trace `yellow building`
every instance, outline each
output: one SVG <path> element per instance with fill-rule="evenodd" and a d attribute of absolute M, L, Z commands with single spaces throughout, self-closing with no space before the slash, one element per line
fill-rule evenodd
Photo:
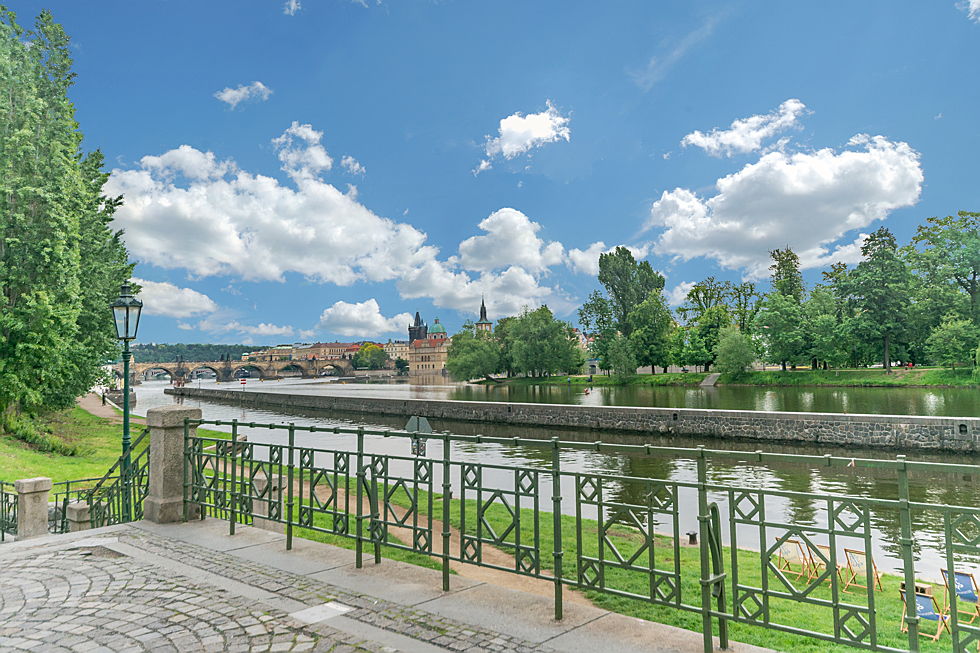
<path fill-rule="evenodd" d="M 383 347 L 384 350 L 389 359 L 394 360 L 400 358 L 407 361 L 409 357 L 409 342 L 407 341 L 396 340 L 396 341 L 389 340 Z"/>
<path fill-rule="evenodd" d="M 410 376 L 446 375 L 445 366 L 447 358 L 448 347 L 450 343 L 445 327 L 441 325 L 437 317 L 434 324 L 428 331 L 427 338 L 414 340 L 410 343 L 408 352 L 409 372 Z"/>

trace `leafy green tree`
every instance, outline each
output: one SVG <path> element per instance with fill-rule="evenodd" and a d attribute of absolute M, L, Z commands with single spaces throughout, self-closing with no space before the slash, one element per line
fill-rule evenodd
<path fill-rule="evenodd" d="M 716 370 L 731 375 L 736 378 L 742 376 L 756 360 L 756 354 L 753 342 L 749 336 L 743 333 L 735 326 L 726 326 L 721 331 L 714 355 Z"/>
<path fill-rule="evenodd" d="M 837 329 L 837 309 L 833 292 L 826 286 L 817 284 L 803 305 L 806 355 L 811 359 L 815 370 L 822 362 L 825 369 L 829 365 L 840 365 L 847 354 L 840 345 Z"/>
<path fill-rule="evenodd" d="M 713 361 L 713 353 L 718 342 L 721 330 L 732 323 L 726 305 L 720 304 L 711 307 L 699 316 L 695 324 L 698 335 L 703 342 L 708 356 L 703 363 L 706 372 Z"/>
<path fill-rule="evenodd" d="M 589 353 L 595 358 L 599 360 L 602 369 L 609 369 L 604 362 L 608 357 L 608 345 L 617 331 L 610 301 L 604 297 L 599 291 L 593 291 L 578 312 L 579 322 L 582 326 L 584 333 L 594 338 L 589 346 Z"/>
<path fill-rule="evenodd" d="M 227 358 L 231 360 L 239 360 L 243 354 L 270 348 L 268 346 L 246 345 L 231 345 L 200 343 L 186 343 L 164 344 L 137 344 L 132 346 L 134 360 L 142 363 L 151 362 L 173 362 L 179 357 L 186 361 L 218 361 Z"/>
<path fill-rule="evenodd" d="M 933 361 L 942 365 L 948 365 L 955 370 L 956 364 L 970 361 L 977 342 L 977 329 L 970 320 L 951 315 L 944 319 L 942 323 L 934 329 L 928 338 L 926 344 L 927 353 Z"/>
<path fill-rule="evenodd" d="M 380 369 L 384 368 L 385 364 L 388 359 L 386 354 L 380 345 L 370 343 L 363 346 L 353 357 L 352 363 L 355 368 Z"/>
<path fill-rule="evenodd" d="M 467 380 L 477 378 L 489 377 L 501 370 L 501 348 L 499 343 L 493 335 L 486 332 L 478 332 L 472 323 L 467 323 L 460 332 L 452 337 L 447 353 L 446 367 L 454 378 L 458 380 Z"/>
<path fill-rule="evenodd" d="M 771 281 L 774 291 L 793 298 L 798 304 L 802 302 L 805 292 L 800 266 L 799 257 L 788 247 L 781 250 L 777 249 L 769 252 L 774 264 L 769 267 L 771 274 Z"/>
<path fill-rule="evenodd" d="M 744 334 L 752 335 L 755 319 L 760 309 L 760 296 L 755 287 L 754 283 L 746 282 L 731 286 L 728 294 L 729 304 L 729 312 L 732 317 L 733 324 Z"/>
<path fill-rule="evenodd" d="M 702 366 L 706 368 L 712 357 L 705 344 L 704 340 L 695 329 L 688 329 L 684 341 L 684 347 L 681 353 L 681 362 L 683 365 Z"/>
<path fill-rule="evenodd" d="M 762 305 L 756 324 L 765 344 L 768 360 L 780 363 L 784 372 L 787 367 L 787 362 L 792 362 L 805 353 L 806 343 L 802 309 L 793 296 L 774 292 L 768 295 Z"/>
<path fill-rule="evenodd" d="M 862 248 L 863 259 L 849 276 L 849 285 L 855 298 L 858 309 L 861 313 L 863 327 L 868 336 L 879 340 L 881 344 L 882 361 L 886 372 L 891 370 L 892 344 L 905 333 L 908 323 L 911 279 L 908 268 L 898 254 L 896 241 L 893 234 L 884 226 L 867 237 Z"/>
<path fill-rule="evenodd" d="M 665 281 L 663 276 L 654 270 L 648 261 L 637 262 L 629 249 L 619 246 L 613 252 L 600 254 L 598 279 L 605 289 L 608 297 L 610 311 L 618 330 L 628 337 L 632 331 L 628 316 L 638 305 L 646 299 L 650 292 L 663 289 Z"/>
<path fill-rule="evenodd" d="M 0 162 L 0 396 L 0 411 L 34 413 L 68 406 L 103 375 L 98 365 L 113 357 L 117 349 L 110 314 L 106 307 L 133 269 L 118 235 L 109 228 L 112 215 L 122 200 L 103 197 L 102 188 L 106 178 L 99 152 L 85 157 L 80 150 L 82 140 L 67 93 L 74 79 L 68 37 L 47 11 L 42 11 L 31 31 L 19 26 L 12 12 L 0 6 Z"/>
<path fill-rule="evenodd" d="M 975 326 L 980 327 L 980 267 L 980 213 L 961 211 L 956 216 L 934 217 L 927 219 L 927 224 L 919 226 L 912 243 L 921 247 L 922 262 L 936 268 L 939 277 L 953 280 L 961 288 L 968 298 L 969 304 L 969 316 Z"/>
<path fill-rule="evenodd" d="M 621 382 L 625 382 L 635 376 L 638 365 L 636 356 L 629 338 L 620 334 L 616 334 L 609 345 L 609 364 L 617 380 Z"/>
<path fill-rule="evenodd" d="M 688 323 L 697 322 L 701 316 L 712 308 L 725 305 L 730 289 L 730 284 L 716 280 L 714 276 L 710 276 L 695 284 L 689 290 L 684 303 L 678 309 L 678 313 L 682 315 Z"/>
<path fill-rule="evenodd" d="M 584 362 L 582 354 L 574 339 L 572 328 L 568 323 L 555 319 L 548 306 L 542 306 L 532 311 L 525 309 L 508 326 L 507 345 L 512 357 L 514 368 L 528 376 L 542 376 L 562 372 L 568 373 L 578 371 Z"/>
<path fill-rule="evenodd" d="M 674 323 L 673 317 L 661 291 L 656 290 L 650 292 L 646 299 L 635 308 L 629 315 L 632 331 L 629 338 L 639 366 L 663 367 L 670 364 L 670 344 L 669 339 Z"/>
<path fill-rule="evenodd" d="M 493 332 L 493 336 L 497 341 L 500 348 L 499 372 L 505 372 L 508 377 L 512 376 L 516 373 L 516 369 L 514 365 L 512 352 L 510 346 L 510 328 L 516 318 L 511 316 L 498 319 Z"/>
<path fill-rule="evenodd" d="M 409 371 L 409 362 L 401 357 L 395 359 L 395 365 L 398 375 L 407 375 Z"/>

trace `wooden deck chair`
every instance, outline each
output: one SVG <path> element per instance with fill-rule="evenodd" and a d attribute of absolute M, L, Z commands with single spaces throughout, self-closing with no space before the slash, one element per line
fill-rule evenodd
<path fill-rule="evenodd" d="M 901 632 L 907 632 L 907 627 L 905 620 L 908 607 L 908 596 L 913 596 L 917 615 L 920 619 L 937 622 L 937 629 L 935 635 L 922 634 L 937 642 L 944 628 L 949 633 L 949 616 L 944 609 L 940 608 L 929 588 L 929 592 L 920 592 L 917 587 L 913 595 L 902 589 L 900 593 L 903 603 L 903 612 L 901 620 Z"/>
<path fill-rule="evenodd" d="M 828 563 L 824 563 L 820 556 L 810 551 L 809 554 L 811 562 L 812 573 L 814 577 L 819 576 L 822 571 L 832 559 L 831 550 L 830 546 L 826 545 L 816 545 L 816 549 L 827 559 Z M 839 578 L 843 581 L 845 567 L 838 559 L 836 572 Z M 829 576 L 828 581 L 832 580 Z"/>
<path fill-rule="evenodd" d="M 866 561 L 866 555 L 864 551 L 844 548 L 844 552 L 846 561 L 846 567 L 843 571 L 844 577 L 844 584 L 843 591 L 847 592 L 849 587 L 855 587 L 867 589 L 866 585 L 861 584 L 865 578 L 867 570 Z M 873 560 L 872 561 L 872 570 L 874 581 L 876 591 L 883 591 L 881 584 L 880 575 Z"/>
<path fill-rule="evenodd" d="M 972 624 L 980 615 L 980 590 L 973 574 L 954 570 L 953 574 L 954 584 L 957 600 L 957 614 L 969 617 L 967 624 Z M 946 590 L 946 608 L 947 612 L 951 603 L 949 579 L 949 573 L 947 569 L 941 570 Z M 964 610 L 964 603 L 969 608 Z"/>
<path fill-rule="evenodd" d="M 808 579 L 812 577 L 812 562 L 807 554 L 806 550 L 800 541 L 795 539 L 789 539 L 779 544 L 777 552 L 777 569 L 788 575 L 794 575 L 797 579 L 804 576 Z M 780 538 L 776 538 L 777 542 Z"/>

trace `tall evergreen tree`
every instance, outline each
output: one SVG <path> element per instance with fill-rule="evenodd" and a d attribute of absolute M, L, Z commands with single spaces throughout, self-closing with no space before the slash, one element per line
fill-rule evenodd
<path fill-rule="evenodd" d="M 606 291 L 612 315 L 620 332 L 627 336 L 631 333 L 632 328 L 629 322 L 629 314 L 653 291 L 662 290 L 665 283 L 664 277 L 653 269 L 648 261 L 637 262 L 629 249 L 619 246 L 613 252 L 600 254 L 598 279 Z"/>
<path fill-rule="evenodd" d="M 13 12 L 0 7 L 0 121 L 0 286 L 3 306 L 0 312 L 0 409 L 7 412 L 26 411 L 32 413 L 68 405 L 93 384 L 100 373 L 99 366 L 116 349 L 108 303 L 131 271 L 124 247 L 108 225 L 119 200 L 101 196 L 106 176 L 101 170 L 102 156 L 97 153 L 85 158 L 80 152 L 81 136 L 74 118 L 74 107 L 66 96 L 74 78 L 67 35 L 47 11 L 41 13 L 31 31 L 18 26 Z"/>
<path fill-rule="evenodd" d="M 849 283 L 858 307 L 863 328 L 870 337 L 877 338 L 881 344 L 882 361 L 886 371 L 890 371 L 893 344 L 906 332 L 910 310 L 910 273 L 905 263 L 898 255 L 898 248 L 894 235 L 884 226 L 867 237 L 862 248 L 863 259 L 851 273 Z"/>
<path fill-rule="evenodd" d="M 774 263 L 770 267 L 772 287 L 774 291 L 793 298 L 799 305 L 803 300 L 805 289 L 801 273 L 799 257 L 790 248 L 780 249 L 769 251 Z"/>

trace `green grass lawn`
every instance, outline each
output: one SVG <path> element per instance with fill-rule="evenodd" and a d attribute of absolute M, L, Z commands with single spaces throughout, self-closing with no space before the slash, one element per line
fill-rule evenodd
<path fill-rule="evenodd" d="M 75 408 L 55 413 L 37 421 L 38 427 L 50 431 L 50 437 L 77 446 L 78 455 L 70 456 L 42 452 L 6 433 L 0 433 L 0 480 L 9 481 L 40 476 L 50 477 L 54 482 L 99 477 L 104 475 L 117 460 L 121 452 L 122 425 L 109 419 L 98 417 L 80 408 Z M 131 434 L 134 441 L 145 427 L 141 423 L 132 423 Z M 198 429 L 198 433 L 227 439 L 227 434 Z"/>
<path fill-rule="evenodd" d="M 614 560 L 608 548 L 611 543 L 627 559 L 645 546 L 645 539 L 637 530 L 622 526 L 611 527 L 601 542 L 598 521 L 583 519 L 581 545 L 577 538 L 574 516 L 563 515 L 561 520 L 562 540 L 564 554 L 563 577 L 575 580 L 578 554 L 597 558 L 600 546 L 606 547 L 606 560 Z M 598 606 L 622 614 L 696 631 L 701 631 L 701 614 L 637 599 L 613 595 L 603 591 L 585 590 L 585 595 Z M 689 605 L 700 606 L 700 547 L 682 546 L 675 561 L 672 539 L 656 535 L 654 539 L 655 568 L 671 573 L 679 567 L 681 601 Z M 806 652 L 855 650 L 848 646 L 746 624 L 731 623 L 730 635 L 733 640 L 783 651 Z M 900 632 L 902 605 L 899 593 L 900 577 L 882 575 L 883 591 L 875 593 L 878 644 L 901 648 L 908 647 L 907 636 Z M 772 623 L 828 634 L 834 633 L 833 609 L 786 599 L 770 598 L 770 619 Z M 646 572 L 610 566 L 604 567 L 604 581 L 607 588 L 640 595 L 650 595 L 650 576 Z M 737 553 L 740 584 L 761 588 L 762 568 L 759 552 L 741 549 Z M 542 570 L 553 570 L 553 515 L 541 512 L 539 520 L 539 559 Z M 512 522 L 512 514 L 502 505 L 493 505 L 485 513 L 486 524 L 503 534 Z M 534 524 L 532 510 L 522 510 L 520 531 L 523 544 L 533 544 Z M 841 600 L 855 606 L 867 606 L 866 589 L 853 589 L 840 595 Z M 949 650 L 951 639 L 946 634 L 937 644 L 921 637 L 921 651 Z M 809 597 L 828 600 L 832 597 L 829 579 L 814 589 Z M 476 501 L 466 501 L 468 533 L 475 533 Z M 460 502 L 454 499 L 451 510 L 451 523 L 460 528 Z M 725 570 L 731 573 L 731 548 L 723 547 Z M 636 564 L 643 566 L 649 564 L 649 550 L 643 550 Z M 780 583 L 773 573 L 768 573 L 771 588 Z M 934 586 L 934 593 L 942 603 L 943 588 Z M 932 622 L 923 622 L 923 630 L 932 626 L 931 635 L 936 625 Z M 847 624 L 853 630 L 861 630 L 856 621 Z M 513 544 L 515 531 L 503 539 Z M 396 501 L 407 506 L 407 501 L 396 494 Z M 434 510 L 441 516 L 441 505 L 437 500 Z M 505 543 L 498 548 L 513 551 Z M 727 596 L 730 611 L 733 597 Z M 428 502 L 420 501 L 423 511 Z"/>
<path fill-rule="evenodd" d="M 737 377 L 722 373 L 717 385 L 804 386 L 874 387 L 920 387 L 933 386 L 974 387 L 980 385 L 973 377 L 971 369 L 925 368 L 920 367 L 910 371 L 897 368 L 888 374 L 882 368 L 862 369 L 822 370 L 800 369 L 784 372 L 777 370 L 747 372 Z M 558 375 L 540 378 L 516 378 L 502 381 L 508 385 L 635 386 L 698 386 L 708 374 L 690 372 L 686 373 L 665 373 L 635 375 L 624 383 L 612 376 L 596 373 L 590 382 L 588 376 L 579 375 L 573 376 Z M 493 384 L 481 380 L 480 384 Z"/>
<path fill-rule="evenodd" d="M 882 369 L 822 370 L 768 371 L 749 372 L 735 379 L 728 375 L 722 375 L 719 380 L 720 384 L 732 383 L 749 385 L 806 386 L 893 387 L 938 386 L 974 386 L 978 383 L 972 378 L 972 370 L 967 368 L 954 371 L 946 368 L 918 368 L 911 370 L 897 369 L 888 374 Z"/>

